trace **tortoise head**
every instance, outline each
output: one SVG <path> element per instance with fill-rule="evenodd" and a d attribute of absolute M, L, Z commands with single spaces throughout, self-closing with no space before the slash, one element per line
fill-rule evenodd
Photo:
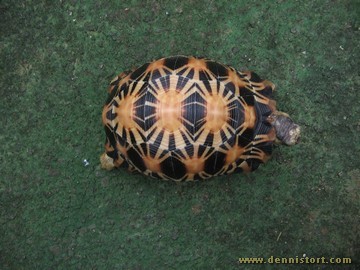
<path fill-rule="evenodd" d="M 278 111 L 274 111 L 268 118 L 268 120 L 274 128 L 276 132 L 276 143 L 281 143 L 289 146 L 294 145 L 298 143 L 300 139 L 300 126 L 294 123 L 292 119 L 290 118 L 288 114 Z"/>

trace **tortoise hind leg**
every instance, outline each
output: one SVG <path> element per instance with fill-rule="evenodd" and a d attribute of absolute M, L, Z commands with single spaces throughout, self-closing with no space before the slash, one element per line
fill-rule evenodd
<path fill-rule="evenodd" d="M 113 169 L 122 166 L 128 167 L 128 164 L 122 156 L 117 153 L 117 151 L 113 150 L 108 151 L 108 148 L 106 144 L 106 150 L 100 157 L 101 168 L 108 170 L 112 170 Z"/>
<path fill-rule="evenodd" d="M 115 167 L 113 158 L 109 157 L 106 152 L 104 153 L 100 156 L 101 169 L 102 168 L 107 170 L 111 170 Z"/>
<path fill-rule="evenodd" d="M 107 134 L 105 146 L 105 151 L 100 157 L 100 161 L 102 169 L 111 170 L 116 167 L 116 168 L 121 166 L 124 165 L 127 167 L 127 163 L 121 154 L 114 148 L 113 144 L 115 145 L 115 140 L 113 135 L 111 131 L 106 127 L 105 128 Z"/>

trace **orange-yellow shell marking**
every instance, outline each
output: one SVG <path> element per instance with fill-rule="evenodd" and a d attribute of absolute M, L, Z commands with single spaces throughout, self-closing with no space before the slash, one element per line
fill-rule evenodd
<path fill-rule="evenodd" d="M 205 128 L 206 129 L 213 133 L 219 132 L 225 124 L 228 116 L 227 107 L 222 97 L 222 96 L 216 94 L 214 95 L 209 95 L 206 100 L 207 102 L 206 109 Z"/>
<path fill-rule="evenodd" d="M 159 128 L 163 129 L 171 133 L 176 132 L 174 131 L 179 130 L 182 124 L 181 120 L 182 110 L 182 106 L 183 94 L 178 92 L 173 88 L 167 92 L 163 92 L 157 96 L 159 101 L 156 105 L 156 117 Z"/>
<path fill-rule="evenodd" d="M 120 100 L 119 101 L 119 106 L 115 108 L 115 112 L 118 116 L 119 122 L 123 128 L 128 129 L 132 129 L 136 127 L 136 124 L 133 119 L 134 113 L 134 104 L 135 96 L 127 96 Z"/>

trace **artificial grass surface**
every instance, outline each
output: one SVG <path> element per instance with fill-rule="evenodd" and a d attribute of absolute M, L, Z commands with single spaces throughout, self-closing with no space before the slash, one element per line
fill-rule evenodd
<path fill-rule="evenodd" d="M 0 172 L 0 269 L 260 269 L 258 265 L 239 265 L 238 257 L 293 257 L 306 255 L 310 257 L 352 257 L 352 269 L 359 263 L 359 191 L 360 187 L 359 20 L 359 1 L 97 1 L 14 1 L 3 0 L 0 4 L 1 37 Z M 293 148 L 277 147 L 271 160 L 251 175 L 240 174 L 194 183 L 176 184 L 148 178 L 121 170 L 109 172 L 100 169 L 99 160 L 105 138 L 100 119 L 108 83 L 117 73 L 159 57 L 178 54 L 206 56 L 239 68 L 253 70 L 277 85 L 276 97 L 279 109 L 287 112 L 304 128 L 301 143 Z M 329 265 L 316 265 L 314 269 L 330 269 Z M 280 269 L 287 269 L 287 265 L 276 265 Z M 84 167 L 84 158 L 91 164 Z M 302 264 L 299 269 L 311 266 Z"/>

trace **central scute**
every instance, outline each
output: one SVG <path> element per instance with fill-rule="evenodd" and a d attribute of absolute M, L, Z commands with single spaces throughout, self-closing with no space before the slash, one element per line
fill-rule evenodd
<path fill-rule="evenodd" d="M 241 104 L 232 92 L 228 91 L 224 85 L 218 81 L 204 81 L 189 79 L 181 76 L 173 75 L 168 75 L 152 81 L 148 81 L 147 87 L 143 88 L 144 98 L 143 103 L 138 105 L 145 108 L 137 110 L 145 115 L 134 115 L 138 119 L 143 119 L 144 123 L 144 132 L 146 139 L 146 143 L 153 144 L 158 147 L 169 150 L 184 148 L 190 144 L 207 145 L 217 147 L 223 144 L 233 136 L 240 125 L 239 120 L 242 110 Z"/>
<path fill-rule="evenodd" d="M 159 128 L 165 130 L 170 133 L 174 133 L 175 131 L 179 130 L 182 124 L 181 120 L 182 116 L 182 106 L 183 94 L 179 92 L 174 89 L 170 89 L 166 92 L 164 91 L 160 94 L 157 97 L 156 109 L 155 110 L 157 122 Z"/>

